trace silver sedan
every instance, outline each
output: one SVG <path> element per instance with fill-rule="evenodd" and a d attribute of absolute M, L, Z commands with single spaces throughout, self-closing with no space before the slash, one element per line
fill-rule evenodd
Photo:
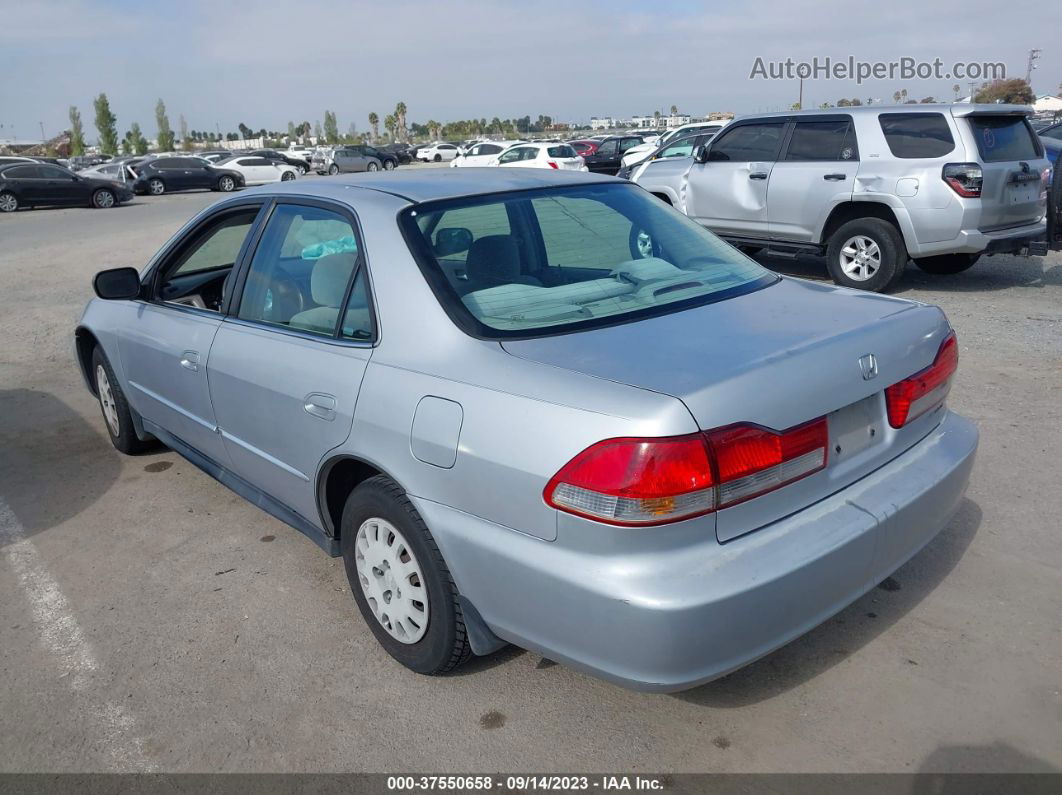
<path fill-rule="evenodd" d="M 774 275 L 635 185 L 591 173 L 506 169 L 450 169 L 275 184 L 223 199 L 195 217 L 143 268 L 102 271 L 75 335 L 78 359 L 116 449 L 133 455 L 161 442 L 344 561 L 354 598 L 376 639 L 397 661 L 420 673 L 438 674 L 511 643 L 624 685 L 647 690 L 679 690 L 719 677 L 792 640 L 847 605 L 903 564 L 948 523 L 965 490 L 977 445 L 977 429 L 945 406 L 959 353 L 954 333 L 937 307 Z"/>

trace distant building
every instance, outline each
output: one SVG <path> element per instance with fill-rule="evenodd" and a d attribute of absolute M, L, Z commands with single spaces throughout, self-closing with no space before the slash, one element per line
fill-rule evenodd
<path fill-rule="evenodd" d="M 1055 113 L 1062 112 L 1062 98 L 1054 95 L 1042 95 L 1037 97 L 1033 105 L 1034 110 L 1038 113 Z"/>
<path fill-rule="evenodd" d="M 593 130 L 610 129 L 615 126 L 613 117 L 596 117 L 592 116 L 590 119 L 590 127 Z"/>
<path fill-rule="evenodd" d="M 665 125 L 668 129 L 672 129 L 678 127 L 688 124 L 693 120 L 690 115 L 676 114 L 668 117 L 664 120 Z"/>
<path fill-rule="evenodd" d="M 658 118 L 653 115 L 648 115 L 646 116 L 635 116 L 631 118 L 631 125 L 636 128 L 656 128 L 664 125 L 664 121 L 663 117 Z"/>
<path fill-rule="evenodd" d="M 734 112 L 724 112 L 714 111 L 707 114 L 706 119 L 710 121 L 730 120 L 734 118 Z"/>

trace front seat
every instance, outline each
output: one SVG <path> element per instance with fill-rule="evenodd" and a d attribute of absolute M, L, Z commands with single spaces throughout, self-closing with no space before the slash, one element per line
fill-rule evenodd
<path fill-rule="evenodd" d="M 518 246 L 515 238 L 511 235 L 488 235 L 475 240 L 470 247 L 466 260 L 466 272 L 469 284 L 466 292 L 474 291 L 507 284 L 518 284 L 543 286 L 541 281 L 536 278 L 522 274 Z"/>
<path fill-rule="evenodd" d="M 292 316 L 289 322 L 289 327 L 331 335 L 334 331 L 339 317 L 340 309 L 353 268 L 355 255 L 353 252 L 342 252 L 324 256 L 316 261 L 311 272 L 311 296 L 318 306 L 298 313 Z"/>

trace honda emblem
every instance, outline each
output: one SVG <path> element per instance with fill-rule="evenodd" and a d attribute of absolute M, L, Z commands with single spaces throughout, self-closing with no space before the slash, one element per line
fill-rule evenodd
<path fill-rule="evenodd" d="M 876 359 L 873 354 L 867 354 L 860 357 L 858 361 L 863 380 L 868 381 L 874 379 L 878 374 L 878 367 Z"/>

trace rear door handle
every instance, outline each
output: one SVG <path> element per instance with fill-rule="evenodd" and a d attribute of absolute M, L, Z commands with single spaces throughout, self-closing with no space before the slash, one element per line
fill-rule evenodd
<path fill-rule="evenodd" d="M 328 421 L 334 420 L 336 416 L 336 398 L 331 395 L 323 393 L 310 393 L 304 400 L 304 410 L 312 416 Z"/>
<path fill-rule="evenodd" d="M 769 175 L 765 172 L 757 172 L 749 174 L 749 180 L 766 180 Z"/>
<path fill-rule="evenodd" d="M 841 173 L 825 174 L 824 176 L 824 180 L 833 181 L 842 181 L 846 179 L 846 174 Z"/>
<path fill-rule="evenodd" d="M 199 354 L 195 351 L 188 350 L 183 352 L 180 359 L 180 365 L 184 368 L 194 372 L 198 371 L 199 361 Z"/>

